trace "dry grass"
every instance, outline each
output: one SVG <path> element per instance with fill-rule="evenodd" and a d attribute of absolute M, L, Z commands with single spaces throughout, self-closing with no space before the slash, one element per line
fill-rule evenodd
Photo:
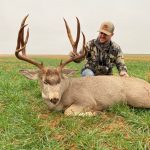
<path fill-rule="evenodd" d="M 125 55 L 125 60 L 129 61 L 132 60 L 146 61 L 150 61 L 150 54 L 125 54 L 124 57 Z M 60 59 L 64 59 L 68 57 L 68 55 L 44 55 L 40 54 L 42 55 L 29 55 L 29 57 L 35 57 L 39 58 L 37 57 L 44 58 L 52 58 L 57 59 L 55 58 Z M 6 57 L 10 57 L 8 58 L 13 57 L 14 57 L 14 55 L 4 54 L 0 54 L 0 58 Z"/>
<path fill-rule="evenodd" d="M 57 59 L 55 58 L 61 59 L 66 58 L 69 56 L 67 55 L 29 55 L 29 57 L 43 58 L 52 58 Z M 9 58 L 14 57 L 16 57 L 14 55 L 4 54 L 0 54 L 0 58 L 9 57 Z"/>
<path fill-rule="evenodd" d="M 134 60 L 135 60 L 138 61 L 136 60 L 141 61 L 150 61 L 150 54 L 126 54 L 125 56 L 125 60 L 129 61 Z"/>

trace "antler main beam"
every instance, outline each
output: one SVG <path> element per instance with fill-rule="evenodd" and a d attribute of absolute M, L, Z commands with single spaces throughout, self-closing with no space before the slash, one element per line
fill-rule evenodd
<path fill-rule="evenodd" d="M 28 41 L 29 35 L 29 29 L 28 27 L 26 37 L 24 42 L 24 28 L 28 25 L 25 25 L 25 22 L 28 16 L 29 15 L 25 16 L 21 24 L 19 31 L 17 40 L 17 44 L 15 54 L 18 59 L 25 61 L 32 64 L 36 66 L 40 69 L 44 71 L 44 68 L 43 63 L 39 63 L 32 60 L 26 57 L 26 46 Z M 22 52 L 22 55 L 19 53 Z"/>

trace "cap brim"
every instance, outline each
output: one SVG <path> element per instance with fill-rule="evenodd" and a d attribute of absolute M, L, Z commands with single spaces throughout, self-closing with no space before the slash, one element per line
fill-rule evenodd
<path fill-rule="evenodd" d="M 110 35 L 113 34 L 105 30 L 99 30 L 99 32 L 101 32 L 107 35 Z"/>

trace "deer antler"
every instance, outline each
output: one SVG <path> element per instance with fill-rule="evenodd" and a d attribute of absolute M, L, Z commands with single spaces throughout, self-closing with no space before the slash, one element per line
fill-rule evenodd
<path fill-rule="evenodd" d="M 24 42 L 24 28 L 28 25 L 25 25 L 25 22 L 28 16 L 29 15 L 25 16 L 21 24 L 21 25 L 18 35 L 17 44 L 15 54 L 18 59 L 25 61 L 32 64 L 36 66 L 43 71 L 44 71 L 44 68 L 43 63 L 39 63 L 32 60 L 26 57 L 26 45 L 28 41 L 29 35 L 29 27 L 27 30 L 27 34 Z M 22 52 L 22 55 L 19 53 Z"/>
<path fill-rule="evenodd" d="M 64 20 L 67 32 L 67 34 L 73 49 L 73 53 L 77 54 L 76 55 L 75 57 L 69 59 L 62 63 L 61 61 L 59 68 L 60 66 L 60 70 L 62 70 L 63 67 L 67 64 L 78 59 L 81 59 L 85 57 L 86 53 L 85 42 L 86 42 L 84 33 L 82 32 L 83 39 L 83 43 L 82 50 L 83 50 L 82 54 L 78 54 L 77 52 L 77 48 L 80 37 L 80 23 L 78 18 L 76 16 L 77 22 L 77 34 L 76 41 L 73 40 L 72 36 L 71 31 L 65 19 Z"/>

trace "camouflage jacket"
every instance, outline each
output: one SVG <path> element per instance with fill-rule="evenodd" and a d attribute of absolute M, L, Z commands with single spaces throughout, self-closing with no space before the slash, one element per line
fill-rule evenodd
<path fill-rule="evenodd" d="M 86 64 L 85 64 L 83 69 L 82 70 L 82 71 L 87 68 L 91 69 L 94 73 L 96 75 L 112 75 L 112 69 L 115 65 L 120 73 L 121 70 L 122 71 L 126 71 L 127 73 L 127 68 L 124 61 L 124 57 L 121 48 L 114 42 L 110 41 L 110 43 L 104 45 L 99 42 L 98 39 L 94 39 L 90 41 L 89 41 L 86 46 L 87 50 L 86 60 Z"/>

